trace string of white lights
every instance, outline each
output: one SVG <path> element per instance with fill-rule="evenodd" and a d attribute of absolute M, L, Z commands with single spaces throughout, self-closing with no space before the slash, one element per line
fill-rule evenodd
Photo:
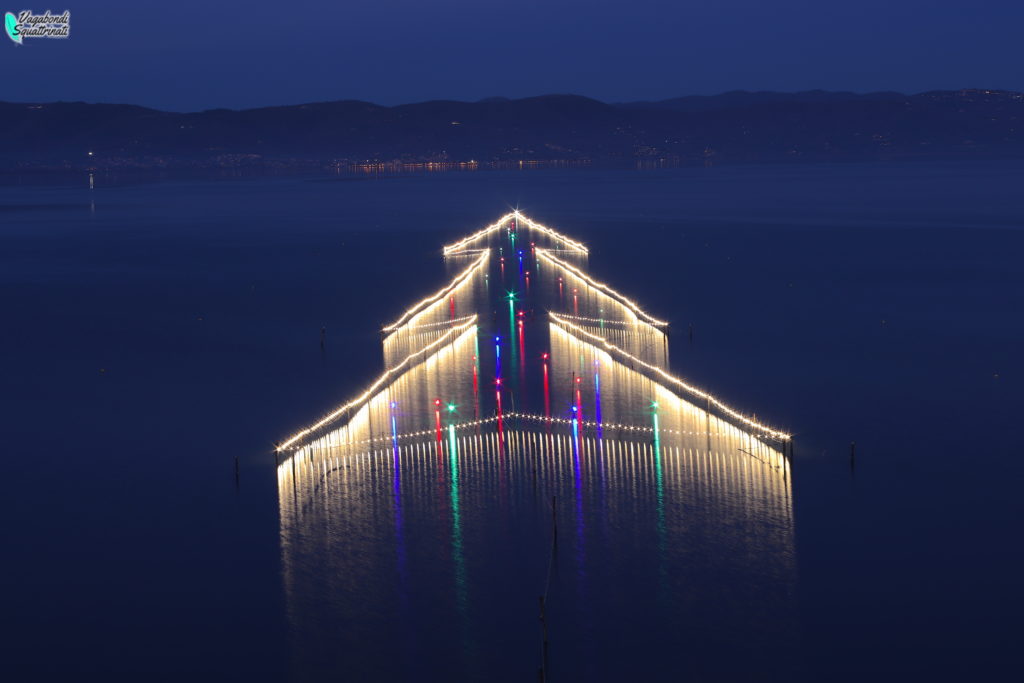
<path fill-rule="evenodd" d="M 523 223 L 529 228 L 544 234 L 565 245 L 568 250 L 580 253 L 587 254 L 588 250 L 583 244 L 568 237 L 529 218 L 517 210 L 503 216 L 496 222 L 457 242 L 444 247 L 443 252 L 445 256 L 456 254 L 465 250 L 466 246 L 505 226 L 513 219 Z"/>
<path fill-rule="evenodd" d="M 668 322 L 659 320 L 651 316 L 644 311 L 634 302 L 605 284 L 594 280 L 578 268 L 552 255 L 548 250 L 537 248 L 537 256 L 565 269 L 591 286 L 601 291 L 624 305 L 635 314 L 654 326 L 664 327 L 669 325 Z"/>
<path fill-rule="evenodd" d="M 461 323 L 474 317 L 475 314 L 473 314 L 450 319 L 428 323 L 423 323 L 414 325 L 410 324 L 405 324 L 405 329 L 409 331 L 452 325 Z"/>
<path fill-rule="evenodd" d="M 644 324 L 638 320 L 625 320 L 605 318 L 596 318 L 564 314 L 560 314 L 563 318 L 572 320 L 581 321 L 585 323 L 591 323 L 636 326 L 634 325 Z"/>
<path fill-rule="evenodd" d="M 597 428 L 615 431 L 653 434 L 654 432 L 684 436 L 707 436 L 709 432 L 702 430 L 678 430 L 659 426 L 656 431 L 653 426 L 581 420 L 575 420 L 581 428 Z M 436 426 L 423 430 L 371 437 L 359 440 L 351 440 L 336 444 L 331 444 L 325 447 L 331 449 L 379 443 L 390 443 L 397 439 L 398 441 L 436 435 Z M 545 416 L 537 414 L 512 412 L 502 413 L 502 420 L 523 419 L 552 424 L 571 426 L 575 419 Z M 475 420 L 449 423 L 456 431 L 498 422 L 499 417 L 494 416 Z M 717 431 L 709 433 L 714 436 L 722 436 L 724 432 Z M 314 444 L 308 444 L 302 449 L 315 447 Z"/>
<path fill-rule="evenodd" d="M 589 254 L 588 250 L 585 245 L 566 236 L 548 227 L 534 221 L 517 210 L 513 215 L 521 222 L 525 223 L 529 228 L 547 235 L 566 245 L 568 250 L 584 254 Z"/>
<path fill-rule="evenodd" d="M 490 233 L 500 229 L 512 219 L 516 214 L 510 213 L 503 216 L 496 222 L 487 226 L 455 243 L 443 247 L 443 254 L 446 256 L 454 254 L 463 250 L 465 246 L 476 241 Z"/>
<path fill-rule="evenodd" d="M 474 315 L 471 320 L 459 326 L 453 328 L 433 342 L 408 356 L 396 366 L 385 371 L 365 392 L 355 399 L 341 406 L 316 423 L 294 434 L 277 447 L 277 451 L 282 451 L 304 437 L 336 419 L 350 408 L 361 403 L 371 396 L 373 392 L 393 375 L 402 370 L 414 359 L 443 344 L 451 337 L 457 337 L 471 328 L 475 335 L 477 315 Z"/>
<path fill-rule="evenodd" d="M 409 309 L 395 322 L 382 328 L 384 332 L 392 332 L 402 325 L 407 320 L 424 308 L 439 300 L 456 288 L 473 275 L 476 270 L 482 267 L 490 254 L 490 250 L 485 250 L 478 258 L 477 260 L 455 278 L 451 283 L 434 294 L 422 300 Z"/>
<path fill-rule="evenodd" d="M 748 426 L 779 440 L 788 441 L 792 435 L 771 428 L 756 421 L 740 413 L 708 393 L 700 389 L 629 353 L 599 336 L 593 334 L 579 326 L 564 319 L 559 315 L 553 312 L 549 312 L 549 317 L 556 323 L 587 337 L 602 346 L 607 350 L 618 353 L 628 358 L 632 361 L 656 373 L 672 384 L 681 388 L 690 394 L 705 400 L 729 416 L 740 421 Z"/>
<path fill-rule="evenodd" d="M 467 249 L 462 249 L 457 252 L 449 254 L 445 254 L 445 257 L 453 257 L 451 258 L 460 257 L 471 256 L 487 250 L 490 248 L 484 247 L 481 248 Z"/>
<path fill-rule="evenodd" d="M 336 444 L 332 444 L 325 447 L 331 449 L 345 447 L 358 446 L 366 444 L 383 443 L 391 442 L 396 439 L 403 440 L 431 435 L 436 435 L 436 427 L 417 431 L 400 433 L 389 435 L 387 434 L 360 440 L 351 440 Z M 450 423 L 456 429 L 464 429 L 493 422 L 497 422 L 498 416 L 491 417 L 467 422 L 455 423 Z M 302 448 L 315 447 L 312 443 Z"/>

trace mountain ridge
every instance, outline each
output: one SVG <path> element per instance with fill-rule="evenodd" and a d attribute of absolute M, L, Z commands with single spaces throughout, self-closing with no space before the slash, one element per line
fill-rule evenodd
<path fill-rule="evenodd" d="M 553 94 L 514 99 L 491 97 L 476 101 L 437 100 L 389 106 L 356 100 L 340 100 L 236 110 L 216 109 L 185 113 L 168 112 L 137 105 L 75 102 L 31 103 L 0 102 L 0 124 L 21 143 L 0 150 L 0 169 L 138 168 L 268 166 L 332 166 L 389 163 L 626 162 L 708 163 L 949 157 L 1024 158 L 1024 94 L 1014 91 L 969 89 L 905 94 L 889 92 L 855 93 L 814 90 L 795 93 L 733 91 L 711 96 L 688 96 L 653 102 L 607 103 L 579 95 Z"/>

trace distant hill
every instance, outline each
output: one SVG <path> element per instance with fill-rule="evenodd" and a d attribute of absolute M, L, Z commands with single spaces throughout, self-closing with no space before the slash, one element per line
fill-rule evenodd
<path fill-rule="evenodd" d="M 859 94 L 850 92 L 814 90 L 791 93 L 764 91 L 753 92 L 738 90 L 710 96 L 687 96 L 651 102 L 633 102 L 618 104 L 623 107 L 637 109 L 647 108 L 668 109 L 676 111 L 695 112 L 749 107 L 768 104 L 831 103 L 855 101 L 901 101 L 907 99 L 906 95 L 895 92 L 878 92 Z"/>
<path fill-rule="evenodd" d="M 1024 157 L 1024 95 L 1017 92 L 985 90 L 932 91 L 915 95 L 811 91 L 799 93 L 736 92 L 649 102 L 610 104 L 575 95 L 551 95 L 513 100 L 494 97 L 475 102 L 433 101 L 390 107 L 352 100 L 244 110 L 218 109 L 192 113 L 170 113 L 137 106 L 72 102 L 40 103 L 0 103 L 0 124 L 14 142 L 0 150 L 0 169 L 162 168 L 251 166 L 273 168 L 339 166 L 370 163 L 523 163 L 565 161 L 603 163 L 703 163 L 920 158 L 993 158 Z"/>

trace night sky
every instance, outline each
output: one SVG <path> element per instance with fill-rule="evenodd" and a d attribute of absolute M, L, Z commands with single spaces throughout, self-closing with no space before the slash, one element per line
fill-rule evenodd
<path fill-rule="evenodd" d="M 1016 0 L 715 0 L 632 0 L 626 3 L 585 0 L 344 0 L 337 2 L 238 0 L 156 2 L 141 0 L 97 0 L 7 9 L 72 11 L 69 40 L 26 39 L 21 47 L 4 38 L 0 56 L 6 75 L 2 100 L 14 101 L 74 100 L 133 103 L 181 112 L 220 107 L 236 108 L 356 98 L 388 105 L 432 99 L 473 100 L 490 96 L 522 97 L 550 93 L 576 93 L 611 102 L 717 93 L 734 89 L 791 91 L 811 89 L 915 92 L 972 87 L 1024 90 L 1020 33 L 1024 20 L 1024 4 Z"/>

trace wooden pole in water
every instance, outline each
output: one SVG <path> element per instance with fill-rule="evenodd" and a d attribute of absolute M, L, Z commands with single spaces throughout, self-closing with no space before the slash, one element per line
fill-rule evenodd
<path fill-rule="evenodd" d="M 545 596 L 539 596 L 540 620 L 542 628 L 542 661 L 539 673 L 539 681 L 546 681 L 546 669 L 548 661 L 548 652 L 549 648 L 548 639 L 548 631 L 546 621 Z"/>
<path fill-rule="evenodd" d="M 850 465 L 851 471 L 855 468 L 855 442 L 851 441 L 850 448 Z"/>
<path fill-rule="evenodd" d="M 552 496 L 552 517 L 553 539 L 553 543 L 557 544 L 557 525 L 556 502 L 556 496 Z"/>

